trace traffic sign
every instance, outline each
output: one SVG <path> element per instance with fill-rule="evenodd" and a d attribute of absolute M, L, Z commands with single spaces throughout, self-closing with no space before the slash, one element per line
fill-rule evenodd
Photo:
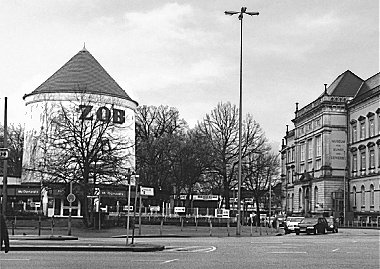
<path fill-rule="evenodd" d="M 73 202 L 76 200 L 76 196 L 72 193 L 70 193 L 69 195 L 68 193 L 67 200 L 67 201 L 72 203 Z"/>
<path fill-rule="evenodd" d="M 154 196 L 154 188 L 144 187 L 140 186 L 140 194 L 143 196 Z"/>
<path fill-rule="evenodd" d="M 0 158 L 1 160 L 5 160 L 9 158 L 9 149 L 7 148 L 0 148 Z"/>

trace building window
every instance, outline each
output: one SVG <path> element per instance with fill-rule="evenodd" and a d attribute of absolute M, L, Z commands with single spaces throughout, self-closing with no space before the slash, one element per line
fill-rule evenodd
<path fill-rule="evenodd" d="M 305 164 L 304 163 L 300 165 L 300 173 L 303 173 L 305 170 Z"/>
<path fill-rule="evenodd" d="M 374 169 L 375 167 L 375 154 L 374 147 L 371 147 L 369 150 L 369 167 L 370 169 Z"/>
<path fill-rule="evenodd" d="M 365 207 L 365 189 L 364 185 L 362 185 L 361 190 L 361 206 L 362 208 Z"/>
<path fill-rule="evenodd" d="M 307 145 L 308 143 L 308 159 L 312 159 L 313 155 L 313 146 L 312 141 L 313 143 L 312 139 L 309 139 Z"/>
<path fill-rule="evenodd" d="M 354 185 L 353 190 L 353 207 L 356 207 L 357 205 L 357 195 L 356 188 Z"/>
<path fill-rule="evenodd" d="M 291 154 L 291 158 L 293 162 L 294 160 L 295 150 L 294 146 L 291 151 L 292 153 Z"/>
<path fill-rule="evenodd" d="M 288 172 L 287 180 L 287 184 L 289 182 L 291 182 L 291 170 L 286 171 Z"/>
<path fill-rule="evenodd" d="M 353 124 L 352 125 L 352 143 L 356 142 L 357 140 L 357 124 L 355 123 Z"/>
<path fill-rule="evenodd" d="M 365 120 L 362 120 L 360 123 L 360 139 L 365 139 Z"/>
<path fill-rule="evenodd" d="M 301 144 L 300 155 L 300 159 L 301 163 L 303 161 L 305 161 L 305 144 L 303 144 L 305 143 Z"/>
<path fill-rule="evenodd" d="M 290 150 L 288 150 L 287 155 L 287 162 L 288 164 L 291 160 L 291 154 Z"/>
<path fill-rule="evenodd" d="M 353 172 L 357 171 L 357 160 L 358 162 L 357 157 L 357 152 L 353 152 L 352 155 L 352 170 Z"/>
<path fill-rule="evenodd" d="M 373 207 L 374 207 L 375 200 L 374 195 L 374 186 L 372 183 L 370 186 L 370 206 Z"/>
<path fill-rule="evenodd" d="M 320 157 L 322 154 L 322 136 L 320 135 L 316 137 L 316 157 Z"/>
<path fill-rule="evenodd" d="M 318 159 L 316 160 L 315 169 L 319 170 L 321 168 L 322 164 L 322 163 L 321 159 Z"/>
<path fill-rule="evenodd" d="M 364 150 L 363 149 L 360 153 L 360 159 L 361 157 L 360 166 L 360 170 L 366 170 L 366 151 Z"/>
<path fill-rule="evenodd" d="M 374 117 L 370 117 L 372 118 L 369 118 L 369 137 L 373 137 L 375 134 L 375 128 Z"/>

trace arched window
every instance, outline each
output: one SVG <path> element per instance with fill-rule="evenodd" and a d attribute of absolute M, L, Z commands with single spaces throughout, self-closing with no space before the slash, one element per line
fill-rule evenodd
<path fill-rule="evenodd" d="M 314 191 L 315 206 L 316 208 L 319 202 L 318 199 L 318 188 L 319 187 L 315 186 Z"/>
<path fill-rule="evenodd" d="M 374 207 L 375 202 L 374 193 L 374 186 L 372 183 L 370 186 L 370 206 L 373 207 Z"/>
<path fill-rule="evenodd" d="M 357 193 L 355 185 L 353 188 L 353 206 L 356 207 L 357 205 Z"/>
<path fill-rule="evenodd" d="M 361 207 L 365 207 L 365 188 L 363 184 L 361 187 Z"/>

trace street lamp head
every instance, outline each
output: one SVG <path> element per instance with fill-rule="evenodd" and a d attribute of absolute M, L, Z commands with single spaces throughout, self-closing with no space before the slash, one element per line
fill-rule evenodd
<path fill-rule="evenodd" d="M 246 7 L 242 7 L 241 9 L 241 13 L 245 13 L 247 9 Z"/>
<path fill-rule="evenodd" d="M 225 15 L 230 15 L 231 16 L 240 12 L 230 11 L 225 11 L 225 13 L 224 11 Z"/>
<path fill-rule="evenodd" d="M 251 16 L 255 15 L 259 15 L 259 12 L 244 12 L 247 14 Z"/>

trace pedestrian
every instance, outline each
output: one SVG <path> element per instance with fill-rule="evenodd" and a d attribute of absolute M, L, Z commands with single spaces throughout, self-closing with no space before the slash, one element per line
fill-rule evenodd
<path fill-rule="evenodd" d="M 9 237 L 7 227 L 5 221 L 5 220 L 2 214 L 0 215 L 1 221 L 1 240 L 0 244 L 1 250 L 4 250 L 6 254 L 9 250 Z M 4 249 L 3 246 L 3 241 L 4 243 Z"/>

